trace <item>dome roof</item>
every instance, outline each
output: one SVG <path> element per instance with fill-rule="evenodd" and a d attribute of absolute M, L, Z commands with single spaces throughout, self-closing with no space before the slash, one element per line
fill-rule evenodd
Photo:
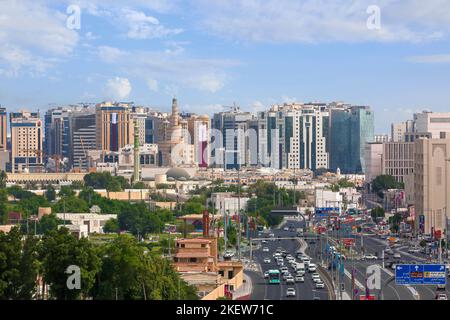
<path fill-rule="evenodd" d="M 190 179 L 190 177 L 189 173 L 185 170 L 181 168 L 170 168 L 166 173 L 167 177 L 169 178 L 173 178 L 178 180 L 181 178 Z"/>

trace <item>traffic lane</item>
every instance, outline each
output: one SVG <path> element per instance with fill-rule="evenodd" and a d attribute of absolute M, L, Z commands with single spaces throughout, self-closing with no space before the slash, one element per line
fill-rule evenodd
<path fill-rule="evenodd" d="M 252 282 L 252 289 L 251 300 L 265 300 L 266 298 L 266 283 L 265 279 L 262 278 L 261 275 L 253 271 L 245 271 L 245 272 L 250 278 Z"/>
<path fill-rule="evenodd" d="M 426 263 L 423 259 L 423 257 L 420 257 L 416 254 L 408 253 L 400 249 L 402 247 L 395 247 L 395 245 L 392 249 L 394 253 L 399 253 L 401 257 L 400 261 L 405 264 Z M 412 286 L 418 293 L 421 300 L 431 300 L 435 299 L 437 288 L 437 286 Z M 378 245 L 382 246 L 381 241 L 384 241 L 380 239 L 373 239 L 369 237 L 366 240 L 369 245 L 374 246 Z M 392 261 L 396 261 L 389 255 L 385 255 L 385 262 L 386 264 Z M 447 286 L 445 291 L 450 295 L 450 286 Z M 389 269 L 394 273 L 396 270 Z M 386 241 L 386 247 L 388 244 Z"/>
<path fill-rule="evenodd" d="M 306 282 L 302 283 L 296 283 L 295 286 L 298 300 L 312 300 L 315 296 L 320 298 L 322 300 L 328 300 L 328 293 L 326 289 L 315 289 L 315 283 L 312 281 L 311 274 L 307 272 L 304 277 Z M 278 240 L 274 241 L 280 243 L 280 245 L 275 245 L 275 247 L 281 247 L 289 253 L 295 257 L 296 252 L 300 247 L 300 243 L 296 240 Z M 274 230 L 273 232 L 276 237 L 292 237 L 296 235 L 295 232 L 286 231 L 282 230 Z M 295 221 L 289 221 L 288 224 L 293 224 L 297 228 L 301 228 L 303 224 L 302 222 Z M 286 291 L 288 287 L 292 287 L 294 285 L 287 285 L 283 282 L 284 288 Z M 294 271 L 292 267 L 288 266 L 290 272 L 294 275 Z"/>

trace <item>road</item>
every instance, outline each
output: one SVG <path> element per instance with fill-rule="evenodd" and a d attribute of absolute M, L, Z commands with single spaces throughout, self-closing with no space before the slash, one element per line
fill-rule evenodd
<path fill-rule="evenodd" d="M 271 231 L 275 234 L 276 241 L 269 241 L 253 252 L 253 259 L 260 267 L 260 271 L 246 271 L 252 281 L 253 292 L 251 298 L 253 300 L 313 300 L 317 296 L 321 300 L 327 300 L 329 294 L 326 286 L 324 289 L 316 289 L 311 278 L 311 274 L 307 272 L 305 275 L 305 282 L 292 285 L 286 285 L 282 280 L 280 285 L 269 285 L 263 277 L 264 272 L 273 269 L 279 269 L 272 257 L 277 248 L 281 247 L 295 257 L 295 253 L 301 247 L 301 242 L 297 239 L 290 240 L 276 239 L 279 237 L 295 237 L 295 232 L 284 231 L 280 228 Z M 286 298 L 286 292 L 288 287 L 294 287 L 296 291 L 296 298 Z M 303 227 L 304 223 L 299 221 L 289 220 L 288 224 L 298 228 Z M 268 257 L 272 260 L 270 264 L 264 264 L 264 258 Z M 268 247 L 270 252 L 263 252 L 262 247 Z M 289 266 L 291 274 L 293 271 Z M 318 262 L 313 259 L 313 263 Z"/>
<path fill-rule="evenodd" d="M 346 292 L 352 297 L 352 272 L 354 273 L 355 281 L 354 287 L 357 291 L 355 297 L 365 294 L 366 286 L 367 271 L 370 266 L 377 265 L 381 268 L 381 281 L 383 289 L 383 298 L 386 300 L 434 300 L 436 295 L 437 286 L 414 286 L 396 285 L 394 281 L 389 281 L 393 279 L 395 271 L 388 266 L 393 257 L 385 254 L 385 268 L 382 268 L 382 259 L 366 261 L 359 260 L 362 252 L 380 257 L 382 256 L 382 251 L 388 247 L 388 241 L 380 239 L 378 236 L 366 234 L 355 238 L 356 242 L 354 252 L 355 259 L 348 258 L 344 263 L 345 273 L 344 283 Z M 427 263 L 426 255 L 419 253 L 412 254 L 407 252 L 409 246 L 407 242 L 392 247 L 394 252 L 401 255 L 400 261 L 405 264 L 422 263 Z M 378 298 L 380 290 L 372 290 L 369 294 L 374 294 Z M 450 285 L 447 283 L 446 292 L 450 297 Z M 319 257 L 317 246 L 314 250 L 315 254 Z M 323 243 L 322 246 L 327 246 Z M 385 285 L 388 281 L 389 284 Z"/>

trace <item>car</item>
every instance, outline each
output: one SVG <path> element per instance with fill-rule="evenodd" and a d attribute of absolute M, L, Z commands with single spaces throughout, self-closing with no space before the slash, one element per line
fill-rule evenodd
<path fill-rule="evenodd" d="M 296 296 L 296 292 L 294 288 L 288 288 L 286 292 L 286 297 L 294 297 Z"/>
<path fill-rule="evenodd" d="M 325 286 L 322 280 L 319 281 L 321 282 L 316 282 L 315 284 L 315 288 L 318 289 L 323 289 Z"/>
<path fill-rule="evenodd" d="M 288 268 L 283 266 L 284 267 L 280 268 L 280 272 L 283 273 L 288 272 Z"/>
<path fill-rule="evenodd" d="M 400 259 L 401 257 L 402 256 L 398 253 L 395 253 L 394 256 L 395 259 Z"/>
<path fill-rule="evenodd" d="M 285 231 L 289 231 L 289 228 L 288 227 L 284 227 L 283 230 Z"/>
<path fill-rule="evenodd" d="M 265 264 L 270 264 L 271 262 L 270 258 L 265 258 L 264 261 Z"/>
<path fill-rule="evenodd" d="M 308 259 L 304 260 L 303 261 L 303 262 L 306 268 L 308 268 L 311 263 L 312 262 Z"/>
<path fill-rule="evenodd" d="M 301 282 L 301 283 L 305 282 L 305 280 L 303 276 L 297 274 L 295 277 L 295 282 Z"/>
<path fill-rule="evenodd" d="M 269 278 L 269 272 L 267 271 L 265 272 L 264 273 L 264 278 L 267 279 Z"/>
<path fill-rule="evenodd" d="M 312 275 L 312 279 L 314 283 L 315 282 L 321 281 L 320 276 L 320 275 L 316 273 Z"/>
<path fill-rule="evenodd" d="M 270 233 L 269 236 L 270 238 L 274 238 L 275 237 L 274 233 Z"/>
<path fill-rule="evenodd" d="M 286 280 L 286 284 L 295 284 L 295 280 L 294 277 L 290 276 L 289 276 L 284 280 Z"/>
<path fill-rule="evenodd" d="M 445 293 L 441 293 L 437 295 L 436 300 L 448 300 L 447 295 Z"/>
<path fill-rule="evenodd" d="M 365 260 L 376 260 L 378 259 L 375 255 L 369 254 L 365 255 L 364 255 L 362 259 Z"/>
<path fill-rule="evenodd" d="M 262 240 L 262 244 L 267 244 L 267 240 Z"/>
<path fill-rule="evenodd" d="M 317 266 L 315 265 L 316 264 L 310 263 L 308 267 L 308 271 L 311 273 L 316 271 L 317 270 Z"/>
<path fill-rule="evenodd" d="M 263 250 L 261 251 L 265 252 L 269 252 L 269 248 L 267 247 L 263 247 Z"/>
<path fill-rule="evenodd" d="M 283 273 L 283 280 L 285 280 L 285 281 L 289 278 L 293 276 L 288 272 L 284 272 L 286 273 Z"/>

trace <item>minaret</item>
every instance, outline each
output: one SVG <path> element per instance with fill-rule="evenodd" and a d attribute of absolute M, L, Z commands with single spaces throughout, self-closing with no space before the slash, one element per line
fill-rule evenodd
<path fill-rule="evenodd" d="M 180 125 L 179 124 L 179 110 L 177 100 L 175 96 L 173 99 L 172 108 L 171 123 L 172 127 Z"/>
<path fill-rule="evenodd" d="M 140 147 L 139 140 L 139 129 L 137 120 L 135 120 L 134 123 L 134 168 L 133 183 L 139 182 L 140 180 L 140 156 L 139 151 Z"/>

